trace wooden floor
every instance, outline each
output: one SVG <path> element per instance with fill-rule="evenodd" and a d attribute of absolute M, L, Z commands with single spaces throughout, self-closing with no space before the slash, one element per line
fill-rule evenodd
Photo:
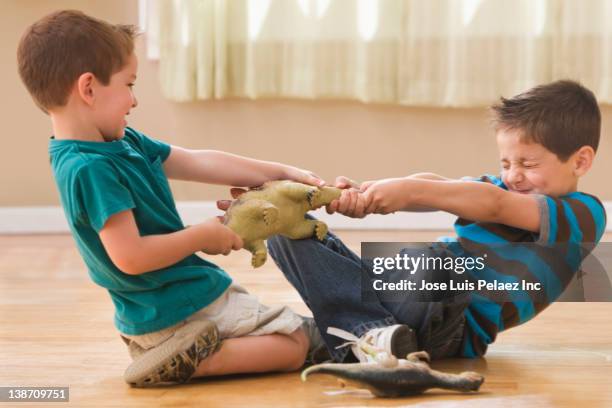
<path fill-rule="evenodd" d="M 469 395 L 438 391 L 414 398 L 386 400 L 372 398 L 367 392 L 341 390 L 332 378 L 320 376 L 306 383 L 300 382 L 299 373 L 220 378 L 178 387 L 147 390 L 129 388 L 121 379 L 130 359 L 112 324 L 113 309 L 108 294 L 90 281 L 70 236 L 57 236 L 0 236 L 0 386 L 70 386 L 70 403 L 51 403 L 45 405 L 84 407 L 172 407 L 176 406 L 221 407 L 405 406 L 432 407 L 532 407 L 612 407 L 612 303 L 559 303 L 552 306 L 536 319 L 523 326 L 501 334 L 485 359 L 475 360 L 458 359 L 435 363 L 434 368 L 451 371 L 475 370 L 485 375 L 486 380 L 479 393 Z M 243 252 L 227 257 L 212 257 L 214 261 L 226 268 L 233 277 L 268 304 L 289 304 L 300 312 L 307 313 L 305 306 L 271 261 L 257 271 L 250 269 L 248 253 Z M 352 247 L 358 250 L 360 241 L 432 241 L 439 233 L 353 231 L 338 233 Z"/>

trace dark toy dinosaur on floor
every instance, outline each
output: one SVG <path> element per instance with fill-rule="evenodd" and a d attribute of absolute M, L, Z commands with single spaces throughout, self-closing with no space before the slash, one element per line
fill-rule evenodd
<path fill-rule="evenodd" d="M 459 374 L 448 374 L 431 369 L 429 365 L 429 355 L 424 351 L 411 353 L 404 359 L 397 359 L 391 364 L 381 364 L 376 362 L 368 363 L 338 364 L 334 363 L 313 365 L 302 372 L 302 380 L 306 381 L 309 376 L 315 374 L 328 374 L 338 377 L 341 383 L 359 388 L 367 388 L 377 397 L 400 397 L 420 394 L 431 388 L 449 389 L 463 392 L 478 391 L 484 380 L 483 376 L 474 372 L 463 372 Z"/>

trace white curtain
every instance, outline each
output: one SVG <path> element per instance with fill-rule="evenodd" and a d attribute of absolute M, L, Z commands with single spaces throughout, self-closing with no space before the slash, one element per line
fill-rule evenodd
<path fill-rule="evenodd" d="M 158 49 L 162 90 L 167 97 L 179 101 L 233 97 L 261 98 L 268 97 L 352 99 L 367 102 L 425 106 L 486 106 L 502 95 L 509 96 L 535 85 L 561 78 L 577 79 L 593 89 L 604 103 L 612 101 L 610 30 L 606 23 L 612 21 L 612 0 L 258 0 L 141 0 L 149 11 L 146 16 L 149 53 L 154 56 Z"/>
<path fill-rule="evenodd" d="M 555 2 L 550 0 L 430 0 L 426 1 L 408 0 L 403 25 L 404 29 L 400 45 L 399 84 L 399 103 L 410 105 L 458 106 L 487 105 L 502 95 L 509 96 L 537 84 L 549 81 L 551 77 L 551 51 L 554 28 Z"/>
<path fill-rule="evenodd" d="M 556 39 L 553 72 L 553 78 L 576 78 L 596 93 L 600 102 L 612 103 L 612 0 L 588 0 L 584 1 L 570 0 L 563 0 L 560 12 L 560 34 Z"/>

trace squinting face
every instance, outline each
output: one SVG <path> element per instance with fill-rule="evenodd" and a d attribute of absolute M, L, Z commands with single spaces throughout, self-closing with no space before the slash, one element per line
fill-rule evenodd
<path fill-rule="evenodd" d="M 138 62 L 136 57 L 133 53 L 129 58 L 127 64 L 119 71 L 113 74 L 108 85 L 104 86 L 99 83 L 96 90 L 94 108 L 94 119 L 101 134 L 106 141 L 110 141 L 122 138 L 124 135 L 124 130 L 127 125 L 125 116 L 130 114 L 130 109 L 137 106 L 137 101 L 132 89 L 136 80 L 137 66 Z"/>
<path fill-rule="evenodd" d="M 543 194 L 553 196 L 561 196 L 575 191 L 577 187 L 577 177 L 574 171 L 574 165 L 571 159 L 564 163 L 553 153 L 540 144 L 521 140 L 521 131 L 500 129 L 497 133 L 497 142 L 501 165 L 501 175 L 503 181 L 510 191 L 528 194 Z"/>

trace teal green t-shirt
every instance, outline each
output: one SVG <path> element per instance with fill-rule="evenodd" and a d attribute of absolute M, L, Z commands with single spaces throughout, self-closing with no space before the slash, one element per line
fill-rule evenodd
<path fill-rule="evenodd" d="M 51 139 L 49 145 L 50 160 L 61 201 L 70 229 L 93 281 L 108 290 L 115 307 L 115 324 L 120 332 L 130 335 L 137 335 L 159 330 L 175 324 L 217 299 L 230 286 L 231 278 L 219 267 L 193 254 L 169 267 L 138 275 L 125 274 L 115 266 L 105 251 L 98 234 L 110 216 L 125 210 L 132 210 L 141 236 L 171 233 L 185 228 L 176 209 L 175 203 L 161 163 L 170 155 L 170 145 L 151 139 L 131 128 L 126 128 L 123 139 L 111 142 L 94 142 Z"/>

